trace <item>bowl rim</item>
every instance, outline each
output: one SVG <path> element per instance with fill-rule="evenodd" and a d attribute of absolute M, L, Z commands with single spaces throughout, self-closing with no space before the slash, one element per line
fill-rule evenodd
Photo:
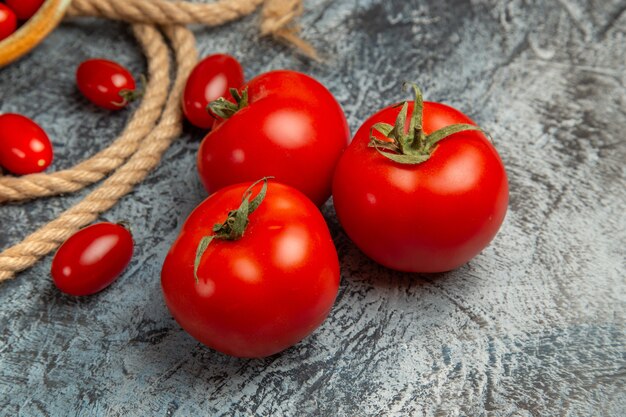
<path fill-rule="evenodd" d="M 9 36 L 0 42 L 0 68 L 5 66 L 21 57 L 37 46 L 59 23 L 62 19 L 72 0 L 46 0 L 35 14 L 17 30 Z"/>

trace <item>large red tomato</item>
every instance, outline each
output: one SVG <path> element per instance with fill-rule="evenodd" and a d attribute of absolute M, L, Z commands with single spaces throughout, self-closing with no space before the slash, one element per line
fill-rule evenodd
<path fill-rule="evenodd" d="M 504 219 L 508 202 L 508 187 L 505 169 L 495 148 L 473 121 L 460 112 L 444 104 L 429 102 L 422 103 L 421 94 L 416 86 L 416 102 L 388 107 L 373 115 L 363 124 L 337 166 L 333 187 L 333 199 L 338 218 L 347 234 L 364 253 L 382 265 L 406 272 L 441 272 L 459 267 L 479 253 L 494 237 Z"/>
<path fill-rule="evenodd" d="M 332 175 L 338 159 L 348 143 L 349 132 L 344 113 L 332 94 L 321 83 L 306 75 L 292 71 L 281 70 L 265 73 L 251 80 L 241 91 L 238 105 L 224 100 L 211 106 L 215 113 L 227 119 L 216 126 L 204 139 L 200 147 L 198 157 L 198 169 L 203 183 L 209 194 L 230 184 L 254 180 L 264 176 L 274 176 L 276 180 L 296 188 L 305 194 L 317 205 L 323 204 L 331 194 Z"/>
<path fill-rule="evenodd" d="M 179 324 L 194 337 L 209 347 L 230 355 L 241 357 L 262 357 L 274 354 L 293 345 L 314 331 L 328 315 L 336 297 L 340 278 L 338 258 L 324 219 L 318 210 L 302 193 L 288 186 L 273 182 L 263 186 L 247 183 L 227 187 L 210 196 L 193 211 L 166 257 L 161 274 L 161 282 L 166 304 Z"/>

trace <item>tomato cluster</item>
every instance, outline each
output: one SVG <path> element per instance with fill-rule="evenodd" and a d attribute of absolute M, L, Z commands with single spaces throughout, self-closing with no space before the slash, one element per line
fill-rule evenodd
<path fill-rule="evenodd" d="M 188 120 L 200 128 L 212 128 L 200 145 L 197 161 L 200 178 L 210 196 L 193 211 L 165 259 L 161 276 L 162 287 L 167 306 L 182 327 L 202 343 L 222 352 L 239 357 L 264 357 L 286 349 L 313 332 L 327 317 L 337 295 L 340 276 L 338 257 L 326 223 L 318 208 L 330 197 L 334 169 L 349 140 L 349 131 L 344 113 L 332 94 L 320 83 L 307 75 L 292 71 L 274 71 L 262 74 L 244 84 L 241 67 L 234 58 L 222 54 L 205 58 L 193 71 L 184 90 L 183 111 Z"/>
<path fill-rule="evenodd" d="M 332 196 L 338 220 L 355 245 L 376 262 L 399 271 L 426 273 L 447 271 L 465 264 L 488 245 L 502 224 L 508 204 L 508 182 L 502 161 L 488 137 L 469 117 L 442 103 L 424 102 L 419 88 L 413 85 L 415 100 L 387 106 L 367 119 L 349 144 L 350 135 L 346 118 L 336 99 L 320 82 L 302 73 L 284 70 L 266 72 L 245 83 L 241 64 L 231 56 L 220 54 L 204 58 L 189 75 L 182 99 L 182 112 L 191 124 L 209 131 L 201 142 L 197 157 L 198 174 L 209 195 L 190 215 L 164 261 L 160 279 L 166 304 L 180 325 L 203 344 L 227 354 L 242 357 L 264 357 L 290 347 L 314 331 L 328 316 L 338 292 L 340 273 L 338 257 L 327 226 L 319 208 Z M 112 284 L 128 265 L 133 253 L 133 238 L 124 226 L 101 222 L 79 231 L 62 245 L 55 256 L 51 271 L 54 283 L 62 291 L 72 295 L 90 295 Z M 15 174 L 39 172 L 49 165 L 53 154 L 45 132 L 31 120 L 17 114 L 0 115 L 0 164 Z M 78 88 L 88 100 L 105 109 L 118 110 L 142 94 L 128 70 L 109 60 L 95 59 L 83 62 L 76 72 Z"/>
<path fill-rule="evenodd" d="M 44 2 L 46 0 L 5 0 L 4 3 L 0 3 L 0 41 L 7 38 L 17 30 L 20 25 L 29 19 L 37 12 Z"/>
<path fill-rule="evenodd" d="M 493 239 L 503 220 L 508 202 L 508 186 L 503 164 L 488 137 L 466 115 L 446 105 L 423 101 L 421 91 L 415 86 L 415 100 L 386 107 L 364 122 L 348 148 L 349 132 L 344 114 L 329 90 L 309 76 L 292 71 L 273 71 L 260 75 L 239 87 L 240 67 L 205 69 L 206 59 L 195 71 L 186 89 L 183 107 L 189 120 L 198 127 L 213 128 L 202 141 L 198 154 L 198 173 L 210 196 L 191 214 L 165 260 L 161 277 L 166 304 L 180 325 L 203 344 L 230 355 L 246 357 L 267 356 L 289 347 L 313 331 L 326 317 L 336 295 L 339 279 L 337 256 L 318 209 L 332 193 L 337 216 L 347 234 L 366 255 L 389 268 L 410 272 L 439 272 L 457 268 L 478 254 Z M 222 79 L 235 80 L 221 98 L 211 102 L 205 93 L 222 69 L 230 74 Z M 251 181 L 269 175 L 274 179 L 262 186 Z"/>

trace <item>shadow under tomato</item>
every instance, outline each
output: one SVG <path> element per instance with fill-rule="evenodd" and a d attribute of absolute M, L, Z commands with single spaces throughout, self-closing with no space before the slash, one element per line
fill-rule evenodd
<path fill-rule="evenodd" d="M 305 368 L 292 367 L 293 364 L 304 364 L 309 350 L 306 341 L 284 351 L 266 358 L 253 359 L 232 357 L 213 350 L 198 342 L 185 332 L 173 319 L 167 320 L 166 327 L 141 332 L 128 342 L 135 352 L 140 354 L 135 357 L 141 362 L 142 373 L 148 376 L 148 391 L 157 392 L 169 390 L 173 387 L 185 386 L 197 389 L 200 385 L 205 392 L 207 402 L 213 402 L 225 397 L 229 398 L 239 393 L 241 387 L 262 376 L 265 384 L 270 385 L 280 381 L 269 381 L 276 370 L 283 372 L 287 369 L 298 374 L 298 378 L 306 378 L 315 371 L 307 372 Z"/>
<path fill-rule="evenodd" d="M 193 143 L 197 142 L 199 147 L 199 144 L 210 131 L 210 129 L 205 129 L 197 127 L 192 124 L 187 120 L 183 117 L 183 137 L 187 142 L 191 142 Z"/>

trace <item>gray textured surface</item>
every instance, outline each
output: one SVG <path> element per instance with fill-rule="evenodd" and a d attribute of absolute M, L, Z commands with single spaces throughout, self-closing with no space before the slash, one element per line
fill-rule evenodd
<path fill-rule="evenodd" d="M 167 312 L 160 293 L 159 272 L 165 254 L 184 218 L 204 196 L 193 164 L 201 132 L 189 130 L 167 153 L 157 171 L 102 218 L 132 222 L 138 247 L 131 266 L 116 284 L 96 296 L 78 300 L 59 294 L 49 280 L 49 257 L 11 282 L 0 285 L 0 416 L 138 415 L 311 415 L 334 416 L 389 415 L 442 416 L 625 416 L 625 313 L 626 95 L 626 3 L 622 0 L 497 1 L 309 0 L 303 21 L 306 36 L 325 54 L 326 65 L 308 64 L 282 47 L 256 39 L 257 16 L 221 29 L 198 31 L 201 54 L 227 50 L 242 60 L 248 76 L 283 66 L 311 73 L 327 85 L 343 104 L 353 132 L 370 112 L 401 97 L 400 82 L 413 79 L 423 86 L 427 99 L 444 101 L 462 109 L 493 134 L 510 176 L 511 202 L 506 222 L 492 245 L 462 269 L 446 274 L 423 276 L 394 273 L 367 260 L 342 233 L 328 204 L 325 210 L 342 262 L 342 284 L 337 303 L 328 320 L 311 337 L 280 355 L 262 360 L 237 360 L 207 350 L 183 332 Z M 17 111 L 34 117 L 52 136 L 57 154 L 53 169 L 65 167 L 105 146 L 124 125 L 128 112 L 111 115 L 87 105 L 75 92 L 72 72 L 81 60 L 94 56 L 114 57 L 138 73 L 144 69 L 141 56 L 126 26 L 106 22 L 86 21 L 62 26 L 33 54 L 0 72 L 0 112 Z M 0 246 L 10 245 L 76 201 L 84 192 L 74 196 L 0 207 Z"/>

